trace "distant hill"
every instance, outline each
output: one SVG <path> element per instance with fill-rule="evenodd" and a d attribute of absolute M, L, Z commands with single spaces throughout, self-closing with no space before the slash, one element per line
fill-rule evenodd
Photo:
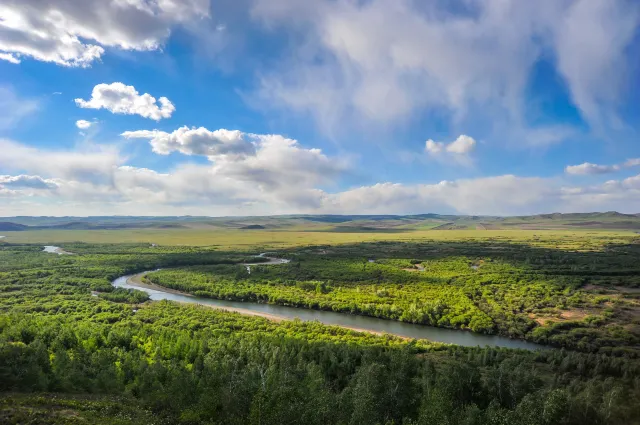
<path fill-rule="evenodd" d="M 61 230 L 114 230 L 136 228 L 154 228 L 163 229 L 184 228 L 186 227 L 178 223 L 107 223 L 103 224 L 99 223 L 81 222 L 70 222 L 70 223 L 50 225 L 48 226 L 33 226 L 27 228 L 34 230 L 38 229 Z"/>
<path fill-rule="evenodd" d="M 0 231 L 22 231 L 27 229 L 29 227 L 24 225 L 11 222 L 0 222 Z"/>
<path fill-rule="evenodd" d="M 512 217 L 515 218 L 520 218 L 526 220 L 581 220 L 596 219 L 635 218 L 633 219 L 640 217 L 640 214 L 624 214 L 613 211 L 608 212 L 584 213 L 564 213 L 541 214 L 532 216 Z"/>
<path fill-rule="evenodd" d="M 506 217 L 470 215 L 446 215 L 430 213 L 409 215 L 298 215 L 229 217 L 183 216 L 178 217 L 144 216 L 56 217 L 29 217 L 25 216 L 6 218 L 0 224 L 0 231 L 59 230 L 111 230 L 134 229 L 210 229 L 273 230 L 294 228 L 311 231 L 340 232 L 394 232 L 418 230 L 477 230 L 520 229 L 538 230 L 547 229 L 561 229 L 572 230 L 583 229 L 640 230 L 640 214 L 626 214 L 611 212 L 575 213 L 556 213 Z"/>

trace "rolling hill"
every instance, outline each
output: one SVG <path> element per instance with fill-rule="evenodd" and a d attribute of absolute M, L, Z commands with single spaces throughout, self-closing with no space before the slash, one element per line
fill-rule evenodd
<path fill-rule="evenodd" d="M 557 213 L 507 217 L 487 216 L 425 214 L 411 215 L 293 215 L 250 217 L 218 217 L 190 216 L 170 217 L 118 216 L 84 217 L 6 217 L 0 224 L 0 231 L 63 230 L 111 230 L 134 229 L 185 229 L 189 228 L 263 230 L 286 230 L 291 229 L 313 231 L 336 232 L 396 232 L 416 230 L 470 230 L 525 229 L 529 230 L 560 229 L 572 230 L 583 229 L 599 229 L 640 231 L 640 214 L 624 214 L 616 212 L 592 213 Z"/>

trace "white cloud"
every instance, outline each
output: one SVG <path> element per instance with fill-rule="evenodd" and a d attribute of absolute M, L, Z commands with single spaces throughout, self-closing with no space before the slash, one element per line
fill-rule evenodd
<path fill-rule="evenodd" d="M 54 151 L 31 147 L 7 140 L 0 140 L 0 170 L 0 206 L 5 215 L 42 213 L 64 215 L 110 214 L 245 215 L 298 213 L 393 214 L 434 212 L 441 213 L 508 215 L 558 211 L 569 212 L 601 210 L 640 211 L 640 175 L 591 186 L 569 185 L 560 178 L 525 177 L 508 175 L 417 184 L 382 183 L 359 187 L 335 190 L 340 179 L 351 170 L 351 164 L 341 157 L 330 156 L 318 149 L 303 147 L 298 141 L 278 135 L 262 135 L 238 132 L 235 137 L 253 148 L 244 154 L 212 153 L 207 144 L 173 142 L 166 145 L 173 151 L 188 149 L 195 154 L 207 156 L 211 161 L 205 164 L 181 164 L 165 172 L 130 166 L 114 147 L 95 147 L 83 150 Z M 231 131 L 207 131 L 202 134 L 235 134 Z M 207 139 L 216 150 L 220 139 Z"/>
<path fill-rule="evenodd" d="M 515 214 L 545 211 L 545 208 L 554 208 L 559 194 L 549 180 L 538 178 L 526 178 L 509 175 L 493 177 L 452 181 L 445 181 L 435 184 L 423 184 L 409 185 L 385 183 L 362 187 L 327 196 L 323 201 L 323 210 L 329 212 L 355 213 L 365 211 L 382 214 L 395 213 L 416 213 L 433 212 L 471 214 L 477 215 L 482 214 Z"/>
<path fill-rule="evenodd" d="M 167 155 L 174 151 L 189 155 L 215 156 L 222 155 L 249 155 L 255 152 L 253 144 L 247 140 L 245 134 L 237 130 L 233 131 L 223 129 L 211 131 L 203 127 L 197 128 L 184 126 L 170 133 L 157 130 L 150 130 L 129 131 L 122 133 L 123 137 L 131 139 L 136 138 L 149 139 L 154 152 L 163 155 Z"/>
<path fill-rule="evenodd" d="M 58 187 L 54 180 L 50 180 L 44 179 L 40 176 L 24 175 L 11 176 L 9 175 L 0 175 L 0 186 L 9 189 L 27 189 L 48 190 Z"/>
<path fill-rule="evenodd" d="M 637 1 L 583 0 L 524 2 L 517 0 L 490 0 L 479 2 L 457 2 L 454 10 L 449 2 L 417 2 L 409 0 L 379 0 L 361 1 L 339 0 L 255 0 L 251 15 L 268 28 L 284 29 L 291 39 L 290 54 L 279 61 L 281 68 L 261 73 L 258 98 L 270 105 L 311 114 L 322 128 L 330 132 L 348 122 L 371 124 L 400 124 L 418 114 L 438 109 L 457 122 L 466 119 L 485 123 L 506 120 L 513 126 L 525 126 L 523 115 L 528 102 L 525 98 L 530 76 L 537 62 L 555 55 L 558 70 L 566 80 L 575 103 L 591 123 L 597 124 L 624 95 L 620 86 L 630 66 L 624 52 L 639 22 Z"/>
<path fill-rule="evenodd" d="M 430 156 L 440 159 L 447 160 L 461 164 L 466 165 L 470 164 L 471 160 L 469 155 L 475 148 L 476 142 L 472 137 L 464 135 L 460 135 L 456 140 L 448 144 L 441 142 L 437 142 L 430 139 L 426 141 L 425 150 Z"/>
<path fill-rule="evenodd" d="M 195 19 L 209 17 L 209 0 L 81 0 L 4 0 L 0 6 L 0 53 L 6 56 L 2 59 L 27 57 L 42 61 L 55 63 L 60 65 L 85 67 L 100 59 L 108 47 L 130 50 L 158 50 L 168 38 L 174 26 L 190 23 Z"/>
<path fill-rule="evenodd" d="M 5 214 L 34 214 L 42 210 L 48 198 L 54 203 L 46 209 L 52 214 L 115 214 L 162 214 L 243 215 L 299 213 L 369 214 L 402 214 L 432 212 L 483 215 L 516 215 L 558 211 L 565 212 L 616 210 L 629 213 L 640 210 L 640 175 L 619 181 L 611 181 L 595 186 L 564 186 L 561 181 L 554 179 L 507 175 L 475 179 L 466 179 L 429 184 L 413 184 L 383 183 L 331 193 L 306 185 L 293 185 L 286 191 L 255 184 L 206 166 L 188 165 L 167 173 L 128 166 L 114 167 L 112 181 L 99 183 L 56 179 L 52 190 L 38 190 L 39 201 L 31 200 L 33 189 L 22 187 L 7 188 L 0 183 L 0 194 L 11 197 L 12 201 L 3 207 Z M 19 201 L 33 202 L 30 207 L 23 206 Z"/>
<path fill-rule="evenodd" d="M 454 141 L 448 144 L 441 142 L 436 142 L 431 139 L 427 140 L 425 145 L 425 149 L 429 154 L 436 155 L 446 152 L 458 155 L 466 155 L 475 149 L 476 141 L 471 137 L 465 135 L 461 135 Z"/>
<path fill-rule="evenodd" d="M 60 204 L 77 206 L 77 202 L 84 202 L 99 211 L 136 206 L 161 210 L 169 210 L 179 205 L 197 208 L 241 209 L 251 205 L 256 208 L 277 210 L 289 208 L 320 208 L 322 192 L 317 186 L 333 184 L 339 176 L 350 170 L 350 164 L 346 159 L 329 157 L 320 150 L 303 148 L 297 141 L 278 135 L 258 135 L 224 130 L 199 132 L 212 146 L 192 141 L 187 129 L 182 136 L 183 145 L 175 141 L 167 145 L 169 150 L 182 150 L 208 156 L 212 162 L 207 165 L 183 164 L 166 173 L 125 165 L 117 150 L 105 147 L 80 152 L 68 151 L 47 151 L 0 139 L 0 151 L 7 153 L 0 158 L 0 169 L 11 170 L 38 178 L 56 185 L 50 194 L 38 194 Z M 222 135 L 244 145 L 230 150 L 219 146 Z M 13 190 L 11 197 L 27 194 L 27 188 L 17 189 L 1 184 L 3 191 Z M 7 176 L 4 181 L 25 181 L 26 177 Z"/>
<path fill-rule="evenodd" d="M 636 166 L 640 166 L 640 158 L 627 159 L 628 160 L 621 164 L 607 165 L 599 165 L 587 162 L 579 165 L 568 166 L 564 169 L 567 174 L 578 175 L 593 175 L 613 173 L 619 171 L 624 168 L 630 168 Z"/>
<path fill-rule="evenodd" d="M 351 168 L 349 162 L 346 158 L 332 158 L 327 156 L 319 149 L 308 149 L 301 147 L 297 141 L 278 135 L 262 135 L 250 134 L 247 136 L 255 140 L 256 151 L 255 155 L 236 160 L 228 157 L 216 159 L 214 166 L 216 172 L 231 178 L 252 183 L 269 190 L 281 190 L 283 194 L 295 192 L 296 188 L 305 187 L 310 188 L 318 184 L 328 183 Z"/>
<path fill-rule="evenodd" d="M 559 23 L 554 29 L 554 38 L 559 70 L 566 79 L 574 102 L 588 121 L 599 128 L 604 124 L 616 124 L 618 120 L 615 113 L 629 66 L 627 62 L 627 48 L 636 34 L 640 23 L 640 8 L 637 2 L 622 0 L 575 0 L 569 4 Z"/>
<path fill-rule="evenodd" d="M 460 135 L 457 139 L 446 147 L 447 152 L 456 154 L 465 155 L 471 152 L 475 148 L 476 142 L 473 138 L 465 135 Z"/>
<path fill-rule="evenodd" d="M 433 155 L 437 155 L 443 152 L 445 148 L 445 146 L 443 142 L 436 142 L 430 139 L 426 141 L 425 150 L 429 153 Z"/>
<path fill-rule="evenodd" d="M 91 183 L 98 183 L 109 182 L 112 178 L 114 168 L 122 163 L 123 159 L 115 148 L 106 146 L 98 146 L 80 151 L 46 150 L 28 146 L 12 141 L 0 138 L 0 168 L 4 171 L 16 171 L 22 173 L 35 174 L 52 179 L 85 181 Z"/>
<path fill-rule="evenodd" d="M 164 118 L 169 118 L 175 110 L 175 107 L 167 97 L 159 97 L 159 107 L 154 97 L 147 93 L 140 95 L 134 86 L 127 86 L 120 82 L 116 82 L 111 84 L 98 84 L 93 89 L 91 98 L 87 101 L 82 99 L 75 99 L 76 104 L 82 108 L 100 109 L 103 108 L 117 114 L 139 115 L 145 118 L 149 118 L 158 121 Z"/>
<path fill-rule="evenodd" d="M 599 165 L 591 163 L 586 162 L 579 165 L 571 166 L 567 166 L 565 170 L 567 174 L 580 175 L 584 175 L 605 174 L 615 172 L 620 168 L 617 166 L 611 166 Z"/>
<path fill-rule="evenodd" d="M 21 62 L 21 60 L 14 56 L 14 55 L 6 53 L 0 53 L 0 60 L 8 61 L 9 62 L 15 64 L 20 64 Z"/>
<path fill-rule="evenodd" d="M 232 199 L 250 199 L 263 201 L 267 198 L 276 203 L 286 202 L 291 204 L 300 205 L 307 203 L 318 205 L 316 185 L 331 184 L 336 178 L 350 169 L 350 162 L 344 158 L 330 158 L 319 149 L 308 149 L 303 147 L 295 140 L 279 135 L 262 135 L 222 129 L 213 131 L 202 128 L 193 128 L 183 127 L 171 133 L 156 131 L 134 131 L 122 133 L 125 138 L 148 138 L 155 153 L 168 154 L 176 151 L 184 154 L 207 156 L 212 163 L 210 167 L 181 167 L 175 172 L 183 176 L 189 175 L 193 182 L 198 181 L 197 185 L 176 190 L 176 196 L 186 196 L 197 188 L 203 189 L 196 193 L 195 198 L 199 200 L 204 192 L 213 191 L 218 202 L 231 196 L 218 196 L 218 192 L 234 189 Z M 152 174 L 144 173 L 145 178 L 149 178 Z M 165 178 L 153 177 L 157 180 Z M 206 190 L 201 186 L 206 184 Z"/>
<path fill-rule="evenodd" d="M 89 121 L 83 120 L 77 120 L 76 123 L 77 128 L 82 129 L 87 129 L 91 127 L 93 123 Z"/>

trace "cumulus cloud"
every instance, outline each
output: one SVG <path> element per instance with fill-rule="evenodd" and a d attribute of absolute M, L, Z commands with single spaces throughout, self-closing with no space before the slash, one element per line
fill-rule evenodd
<path fill-rule="evenodd" d="M 54 180 L 48 180 L 36 175 L 19 175 L 15 176 L 5 175 L 0 175 L 0 186 L 9 189 L 27 189 L 48 190 L 58 187 Z"/>
<path fill-rule="evenodd" d="M 81 151 L 47 150 L 24 145 L 10 140 L 0 139 L 0 169 L 8 171 L 16 171 L 21 173 L 36 174 L 46 178 L 83 181 L 91 183 L 100 183 L 109 182 L 112 178 L 114 168 L 122 163 L 123 159 L 117 149 L 107 146 L 98 146 Z"/>
<path fill-rule="evenodd" d="M 640 175 L 618 181 L 611 181 L 595 186 L 566 186 L 556 179 L 507 175 L 475 179 L 465 179 L 429 184 L 416 184 L 382 183 L 331 193 L 307 184 L 295 184 L 282 191 L 280 187 L 262 186 L 216 169 L 201 165 L 187 165 L 166 173 L 159 173 L 153 170 L 128 166 L 114 167 L 112 181 L 100 183 L 55 179 L 55 190 L 41 191 L 40 197 L 49 197 L 54 201 L 57 214 L 95 214 L 95 210 L 115 214 L 178 214 L 233 215 L 307 213 L 356 214 L 402 214 L 432 212 L 483 215 L 501 215 L 530 214 L 555 211 L 564 212 L 607 210 L 633 212 L 640 209 Z M 20 213 L 35 213 L 41 210 L 43 204 L 33 204 L 31 212 L 20 208 L 17 200 L 30 200 L 31 190 L 20 187 L 8 188 L 0 184 L 0 194 L 11 196 L 12 202 L 3 209 L 7 214 Z"/>
<path fill-rule="evenodd" d="M 599 165 L 591 163 L 586 162 L 579 165 L 571 166 L 567 166 L 565 170 L 567 174 L 580 175 L 584 175 L 605 174 L 617 171 L 619 167 L 614 165 L 614 166 Z"/>
<path fill-rule="evenodd" d="M 238 155 L 243 156 L 255 153 L 255 148 L 252 143 L 248 141 L 245 134 L 236 130 L 232 131 L 223 129 L 211 131 L 203 127 L 195 128 L 184 126 L 170 133 L 157 130 L 148 130 L 128 131 L 121 133 L 123 137 L 130 139 L 149 139 L 154 152 L 163 155 L 167 155 L 175 151 L 188 155 L 216 156 L 221 155 Z"/>
<path fill-rule="evenodd" d="M 408 213 L 441 212 L 471 214 L 489 214 L 493 215 L 520 214 L 543 211 L 547 208 L 554 208 L 558 203 L 559 191 L 549 180 L 540 178 L 527 178 L 510 175 L 452 181 L 444 181 L 434 184 L 423 184 L 409 185 L 385 183 L 362 187 L 326 196 L 323 201 L 323 208 L 330 212 L 356 213 L 356 211 L 382 214 L 403 212 Z"/>
<path fill-rule="evenodd" d="M 295 140 L 278 135 L 249 134 L 230 130 L 183 129 L 173 133 L 174 138 L 163 146 L 169 151 L 180 151 L 195 155 L 205 155 L 212 161 L 208 164 L 180 164 L 167 173 L 126 165 L 116 148 L 98 147 L 85 151 L 50 151 L 27 146 L 7 140 L 0 140 L 0 151 L 7 154 L 0 157 L 0 169 L 37 176 L 57 186 L 49 196 L 67 205 L 84 202 L 102 211 L 109 208 L 125 208 L 126 204 L 148 207 L 153 205 L 160 210 L 168 210 L 179 205 L 195 208 L 243 208 L 249 205 L 276 211 L 288 208 L 319 208 L 322 191 L 317 187 L 334 184 L 337 178 L 350 170 L 350 163 L 346 159 L 326 156 L 320 149 L 306 148 Z M 131 132 L 129 136 L 149 138 L 152 144 L 154 138 L 171 138 L 171 134 L 160 135 L 152 131 L 147 134 L 143 132 Z M 15 189 L 0 185 L 4 191 L 13 190 L 12 197 L 19 196 L 13 192 L 26 189 Z"/>
<path fill-rule="evenodd" d="M 572 99 L 588 121 L 595 125 L 622 100 L 624 93 L 621 89 L 625 74 L 631 69 L 626 50 L 640 22 L 640 4 L 625 0 L 584 0 L 525 2 L 514 0 L 490 0 L 479 2 L 456 2 L 455 8 L 448 2 L 417 2 L 409 0 L 380 0 L 362 1 L 340 0 L 255 0 L 251 15 L 269 29 L 284 30 L 291 40 L 290 54 L 279 61 L 281 68 L 261 73 L 257 97 L 275 105 L 312 115 L 322 128 L 334 129 L 355 118 L 358 122 L 392 124 L 402 123 L 419 113 L 435 109 L 448 111 L 454 120 L 505 117 L 513 124 L 522 125 L 526 91 L 533 68 L 552 53 L 558 60 L 552 64 L 567 82 Z"/>
<path fill-rule="evenodd" d="M 263 135 L 239 132 L 235 137 L 254 149 L 243 154 L 218 153 L 219 139 L 208 139 L 214 148 L 214 156 L 207 146 L 198 150 L 210 159 L 210 163 L 198 164 L 183 163 L 164 172 L 129 165 L 116 148 L 98 147 L 77 151 L 54 151 L 31 147 L 12 141 L 0 140 L 0 168 L 6 174 L 0 175 L 0 194 L 5 201 L 0 200 L 4 214 L 39 214 L 45 207 L 48 214 L 76 215 L 83 214 L 157 214 L 240 215 L 300 213 L 393 214 L 436 212 L 443 213 L 503 215 L 526 214 L 555 211 L 566 212 L 601 210 L 616 210 L 633 213 L 640 210 L 640 175 L 590 186 L 570 185 L 561 179 L 504 175 L 471 179 L 448 180 L 437 183 L 407 184 L 389 182 L 342 189 L 336 184 L 352 169 L 349 161 L 325 154 L 321 150 L 302 146 L 298 141 L 279 135 Z M 168 145 L 172 151 L 198 151 L 193 144 L 176 142 Z M 207 130 L 206 134 L 234 134 L 231 130 L 227 133 Z"/>
<path fill-rule="evenodd" d="M 91 127 L 93 123 L 89 121 L 83 120 L 77 120 L 76 123 L 77 128 L 82 129 L 87 129 Z"/>
<path fill-rule="evenodd" d="M 619 181 L 614 180 L 598 185 L 585 187 L 564 185 L 558 179 L 505 175 L 485 178 L 445 181 L 438 184 L 408 185 L 386 183 L 363 187 L 325 196 L 322 211 L 327 212 L 357 213 L 363 211 L 371 213 L 407 213 L 442 212 L 479 215 L 511 215 L 532 214 L 555 211 L 560 212 L 618 211 L 633 213 L 640 210 L 640 175 Z"/>
<path fill-rule="evenodd" d="M 628 168 L 636 166 L 640 166 L 640 158 L 636 158 L 630 159 L 621 164 L 609 165 L 600 165 L 586 162 L 580 165 L 568 166 L 564 169 L 567 174 L 578 175 L 591 175 L 606 174 L 616 172 L 624 168 Z"/>
<path fill-rule="evenodd" d="M 311 188 L 315 185 L 329 182 L 341 174 L 349 170 L 350 166 L 349 161 L 343 158 L 332 158 L 327 156 L 319 149 L 308 149 L 303 147 L 295 140 L 278 135 L 264 135 L 250 134 L 247 136 L 253 139 L 256 150 L 255 155 L 236 160 L 232 158 L 222 158 L 217 160 L 214 166 L 215 171 L 223 175 L 243 181 L 250 182 L 268 190 L 281 190 L 283 194 L 295 192 L 296 188 L 304 187 Z"/>
<path fill-rule="evenodd" d="M 426 141 L 425 149 L 429 154 L 438 155 L 444 152 L 456 155 L 466 155 L 473 151 L 476 145 L 476 141 L 472 137 L 464 135 L 460 135 L 456 140 L 448 144 L 441 142 L 436 142 L 430 139 Z"/>
<path fill-rule="evenodd" d="M 214 164 L 213 172 L 244 181 L 251 181 L 262 185 L 275 186 L 282 184 L 293 186 L 303 183 L 314 183 L 334 176 L 350 168 L 347 159 L 329 158 L 319 149 L 308 149 L 301 146 L 298 141 L 279 135 L 263 135 L 223 129 L 212 131 L 205 128 L 189 128 L 185 126 L 171 133 L 154 130 L 129 131 L 122 133 L 122 137 L 149 139 L 154 152 L 165 155 L 175 151 L 188 155 L 196 155 L 207 156 Z"/>
<path fill-rule="evenodd" d="M 177 191 L 183 195 L 194 193 L 194 189 L 206 185 L 207 190 L 202 190 L 193 195 L 200 200 L 205 192 L 214 193 L 217 200 L 227 199 L 263 201 L 268 199 L 273 203 L 285 203 L 295 205 L 314 205 L 319 206 L 316 185 L 330 184 L 339 176 L 350 170 L 350 162 L 344 158 L 330 158 L 319 149 L 309 149 L 301 146 L 298 141 L 279 135 L 263 135 L 223 129 L 212 131 L 202 128 L 193 128 L 183 127 L 171 133 L 154 130 L 129 131 L 122 134 L 125 138 L 138 138 L 149 139 L 154 152 L 165 155 L 175 151 L 188 155 L 197 155 L 206 156 L 213 164 L 208 167 L 180 167 L 177 172 L 181 175 L 189 175 L 192 181 L 198 181 L 197 185 Z M 166 179 L 147 172 L 143 174 L 145 178 L 153 177 L 154 181 Z M 220 191 L 232 190 L 235 195 L 218 196 Z"/>
<path fill-rule="evenodd" d="M 158 50 L 168 38 L 174 26 L 185 24 L 199 18 L 209 17 L 209 0 L 163 0 L 159 1 L 135 0 L 4 0 L 0 6 L 0 59 L 16 62 L 25 57 L 66 66 L 74 66 L 85 67 L 100 59 L 106 48 L 112 47 L 127 50 Z"/>
<path fill-rule="evenodd" d="M 108 110 L 113 113 L 118 114 L 138 115 L 158 121 L 164 118 L 169 118 L 175 110 L 175 107 L 167 97 L 159 97 L 159 107 L 154 97 L 147 93 L 140 95 L 134 86 L 127 86 L 120 82 L 116 82 L 111 84 L 98 84 L 93 88 L 91 98 L 87 101 L 79 98 L 75 99 L 75 103 L 82 108 L 100 109 L 103 108 Z"/>
<path fill-rule="evenodd" d="M 21 62 L 21 60 L 14 56 L 14 55 L 6 53 L 0 53 L 0 60 L 8 61 L 9 62 L 15 64 L 20 64 Z"/>
<path fill-rule="evenodd" d="M 425 144 L 425 152 L 430 156 L 438 160 L 444 161 L 448 163 L 456 163 L 460 165 L 469 165 L 473 163 L 470 155 L 475 148 L 476 142 L 471 136 L 461 135 L 451 143 L 437 142 L 431 139 L 427 140 Z"/>

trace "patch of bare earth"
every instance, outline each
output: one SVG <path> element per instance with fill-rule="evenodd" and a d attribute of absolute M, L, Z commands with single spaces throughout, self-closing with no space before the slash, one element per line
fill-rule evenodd
<path fill-rule="evenodd" d="M 598 314 L 598 311 L 594 309 L 577 309 L 562 310 L 557 313 L 543 313 L 541 314 L 529 313 L 528 317 L 543 326 L 549 323 L 553 323 L 569 321 L 579 321 L 584 319 L 589 316 Z"/>
<path fill-rule="evenodd" d="M 637 294 L 640 293 L 640 288 L 634 287 L 615 286 L 614 288 L 619 291 L 623 293 L 633 294 Z"/>
<path fill-rule="evenodd" d="M 560 315 L 562 319 L 569 321 L 573 321 L 582 320 L 588 316 L 593 314 L 595 312 L 584 309 L 572 309 L 563 311 Z"/>

